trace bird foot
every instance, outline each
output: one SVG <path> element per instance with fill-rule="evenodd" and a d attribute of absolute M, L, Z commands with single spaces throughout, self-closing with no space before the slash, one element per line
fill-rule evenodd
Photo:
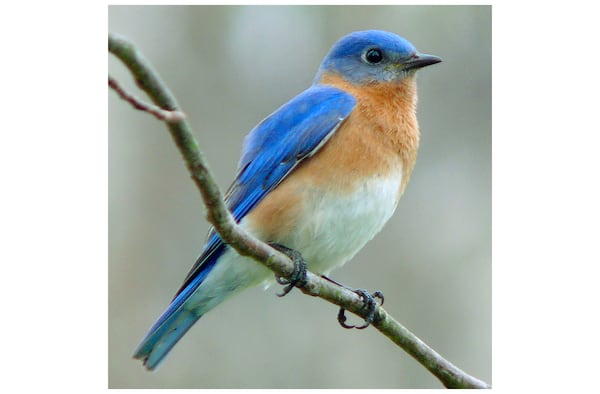
<path fill-rule="evenodd" d="M 282 292 L 277 294 L 278 297 L 282 297 L 286 295 L 295 287 L 302 287 L 306 284 L 307 270 L 307 266 L 306 262 L 300 253 L 297 251 L 280 244 L 275 243 L 271 243 L 270 246 L 288 256 L 294 262 L 294 270 L 289 280 L 278 276 L 275 276 L 277 283 L 285 286 Z"/>
<path fill-rule="evenodd" d="M 374 293 L 370 293 L 365 290 L 361 289 L 352 290 L 362 298 L 364 302 L 363 307 L 367 312 L 367 316 L 365 318 L 365 322 L 362 326 L 349 325 L 345 323 L 347 319 L 345 315 L 345 309 L 341 307 L 338 313 L 338 322 L 343 328 L 350 329 L 354 328 L 359 329 L 363 329 L 367 328 L 370 324 L 374 322 L 375 318 L 375 313 L 377 306 L 377 302 L 374 298 L 378 298 L 381 300 L 380 305 L 383 305 L 384 301 L 384 294 L 380 291 L 375 291 Z"/>

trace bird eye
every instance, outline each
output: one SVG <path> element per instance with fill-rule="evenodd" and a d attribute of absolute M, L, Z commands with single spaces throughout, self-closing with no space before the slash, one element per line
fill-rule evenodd
<path fill-rule="evenodd" d="M 383 55 L 381 50 L 377 48 L 373 48 L 368 50 L 364 53 L 363 58 L 367 63 L 374 64 L 380 63 L 383 59 Z"/>

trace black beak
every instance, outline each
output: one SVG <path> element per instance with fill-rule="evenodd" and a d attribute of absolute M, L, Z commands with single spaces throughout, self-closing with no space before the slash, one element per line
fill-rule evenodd
<path fill-rule="evenodd" d="M 412 56 L 409 60 L 404 63 L 404 67 L 406 70 L 419 69 L 431 65 L 442 62 L 441 58 L 433 55 L 417 53 Z"/>

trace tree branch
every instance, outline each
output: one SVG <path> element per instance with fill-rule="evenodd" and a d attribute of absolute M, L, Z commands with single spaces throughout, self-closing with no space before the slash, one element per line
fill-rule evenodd
<path fill-rule="evenodd" d="M 159 120 L 167 122 L 172 122 L 181 120 L 186 116 L 182 112 L 175 110 L 165 110 L 154 105 L 145 102 L 130 94 L 125 91 L 115 79 L 109 76 L 108 79 L 108 85 L 123 99 L 129 102 L 136 109 L 147 112 L 155 116 Z"/>
<path fill-rule="evenodd" d="M 289 278 L 294 269 L 294 265 L 287 256 L 272 248 L 251 235 L 238 226 L 224 203 L 222 194 L 212 175 L 188 123 L 175 98 L 156 72 L 135 46 L 122 37 L 109 33 L 109 51 L 123 62 L 132 74 L 138 86 L 144 90 L 157 107 L 143 103 L 125 92 L 114 82 L 109 79 L 109 86 L 136 108 L 149 112 L 166 123 L 170 133 L 181 153 L 192 178 L 199 190 L 207 210 L 207 219 L 215 228 L 225 243 L 231 246 L 241 255 L 250 257 L 269 268 L 280 277 Z M 446 388 L 491 388 L 488 384 L 467 374 L 442 357 L 388 314 L 382 307 L 378 305 L 373 326 L 412 356 L 440 380 Z M 299 289 L 305 294 L 322 298 L 363 318 L 368 316 L 362 298 L 352 291 L 326 280 L 315 274 L 307 272 L 307 284 Z"/>

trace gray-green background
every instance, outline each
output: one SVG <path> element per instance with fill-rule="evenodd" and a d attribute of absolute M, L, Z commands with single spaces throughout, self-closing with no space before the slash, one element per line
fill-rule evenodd
<path fill-rule="evenodd" d="M 410 183 L 394 215 L 382 232 L 345 266 L 330 275 L 346 285 L 384 291 L 386 310 L 449 360 L 466 371 L 491 383 L 491 6 L 371 6 L 259 7 L 253 6 L 137 7 L 113 6 L 109 8 L 109 31 L 125 35 L 139 46 L 171 88 L 190 119 L 198 139 L 223 190 L 233 178 L 244 135 L 265 116 L 309 85 L 323 56 L 338 38 L 352 31 L 375 28 L 392 31 L 409 39 L 420 51 L 441 56 L 444 62 L 419 72 L 419 115 L 422 137 L 418 160 Z M 131 108 L 111 91 L 109 97 L 109 382 L 110 388 L 437 388 L 441 384 L 421 366 L 374 329 L 346 331 L 338 326 L 335 306 L 295 292 L 280 300 L 274 290 L 251 289 L 207 314 L 187 334 L 156 373 L 148 373 L 131 355 L 142 336 L 163 310 L 200 252 L 208 226 L 200 198 L 164 126 L 152 117 Z M 109 56 L 109 73 L 137 95 L 141 96 L 122 66 Z"/>

